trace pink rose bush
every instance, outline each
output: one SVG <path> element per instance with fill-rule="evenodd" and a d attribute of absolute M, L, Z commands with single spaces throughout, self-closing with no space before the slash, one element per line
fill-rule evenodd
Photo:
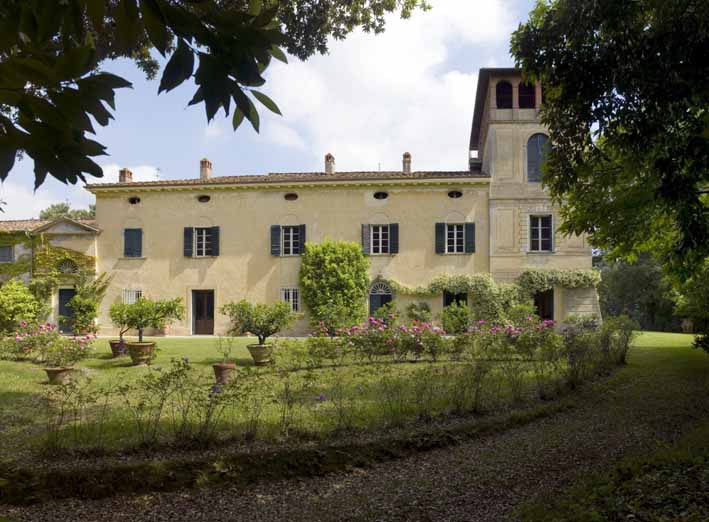
<path fill-rule="evenodd" d="M 426 354 L 435 360 L 444 348 L 445 338 L 445 331 L 439 327 L 435 326 L 430 323 L 420 323 L 414 322 L 411 326 L 401 325 L 397 326 L 394 321 L 389 321 L 371 316 L 365 323 L 340 330 L 338 333 L 346 349 L 348 348 L 363 357 L 372 360 L 378 357 L 391 357 L 397 360 L 403 360 L 411 356 L 418 358 Z"/>
<path fill-rule="evenodd" d="M 44 323 L 29 323 L 25 321 L 21 321 L 17 330 L 4 341 L 2 357 L 18 360 L 29 360 L 55 366 L 69 366 L 86 357 L 93 348 L 93 344 L 96 334 L 68 337 L 62 336 L 59 332 L 56 325 L 48 322 Z"/>

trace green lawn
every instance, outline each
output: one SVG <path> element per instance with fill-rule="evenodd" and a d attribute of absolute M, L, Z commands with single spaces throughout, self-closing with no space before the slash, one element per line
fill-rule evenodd
<path fill-rule="evenodd" d="M 147 440 L 135 420 L 141 400 L 145 404 L 140 422 L 145 426 L 155 412 L 158 392 L 120 394 L 120 386 L 139 381 L 149 374 L 158 376 L 169 371 L 173 361 L 188 360 L 190 368 L 189 386 L 181 384 L 164 409 L 154 431 L 159 443 L 185 442 L 199 430 L 199 423 L 209 414 L 211 385 L 214 381 L 212 364 L 222 361 L 215 338 L 155 338 L 159 351 L 151 366 L 131 366 L 129 357 L 111 358 L 107 340 L 98 339 L 94 355 L 77 365 L 81 372 L 79 393 L 90 398 L 83 406 L 78 395 L 48 398 L 49 394 L 56 394 L 61 387 L 47 385 L 43 367 L 27 362 L 0 361 L 0 453 L 8 460 L 32 456 L 55 433 L 55 445 L 70 448 L 94 449 L 116 449 L 140 445 Z M 460 364 L 451 360 L 397 363 L 390 361 L 369 363 L 347 359 L 344 365 L 284 372 L 270 367 L 256 369 L 246 347 L 253 339 L 236 339 L 231 358 L 241 368 L 237 380 L 245 386 L 232 398 L 218 397 L 225 402 L 214 414 L 214 432 L 218 438 L 281 440 L 285 437 L 320 439 L 344 430 L 361 429 L 370 430 L 403 425 L 424 417 L 434 417 L 457 408 L 464 412 L 472 408 L 471 390 L 457 385 L 466 377 Z M 492 371 L 486 379 L 486 389 L 482 395 L 485 410 L 494 410 L 512 402 L 512 393 L 501 373 Z M 533 397 L 535 392 L 531 377 L 525 369 L 521 376 L 525 396 Z M 56 422 L 63 410 L 62 425 Z M 183 426 L 185 418 L 191 426 Z"/>
<path fill-rule="evenodd" d="M 609 395 L 605 409 L 605 416 L 629 427 L 645 423 L 656 433 L 656 439 L 647 439 L 645 450 L 626 455 L 618 465 L 599 474 L 584 477 L 560 494 L 545 495 L 520 507 L 519 516 L 524 522 L 593 522 L 620 520 L 640 520 L 648 522 L 700 522 L 709 520 L 709 355 L 691 347 L 691 335 L 664 333 L 643 333 L 638 339 L 627 367 L 603 384 L 595 387 L 598 393 Z M 628 412 L 629 403 L 634 409 Z"/>
<path fill-rule="evenodd" d="M 329 367 L 280 373 L 272 368 L 255 369 L 246 346 L 253 339 L 236 339 L 232 356 L 241 369 L 239 380 L 246 386 L 233 398 L 225 401 L 213 423 L 218 437 L 242 439 L 255 436 L 272 441 L 288 437 L 320 438 L 335 435 L 343 429 L 384 429 L 451 412 L 459 401 L 457 410 L 466 411 L 471 408 L 470 374 L 463 374 L 460 363 L 446 360 L 440 362 L 356 364 L 352 360 L 342 367 Z M 57 444 L 63 447 L 116 449 L 138 445 L 146 440 L 137 427 L 135 406 L 142 400 L 148 407 L 141 411 L 144 418 L 149 418 L 158 392 L 122 395 L 118 390 L 123 385 L 139 381 L 149 374 L 167 373 L 173 360 L 188 359 L 192 386 L 179 386 L 180 391 L 171 400 L 170 407 L 163 410 L 155 429 L 160 443 L 178 442 L 196 428 L 190 426 L 185 433 L 182 419 L 197 424 L 209 410 L 211 398 L 209 392 L 213 377 L 211 365 L 221 360 L 216 338 L 156 338 L 159 350 L 151 369 L 145 366 L 131 367 L 129 357 L 111 358 L 107 339 L 98 339 L 93 356 L 78 365 L 86 379 L 81 379 L 81 393 L 91 398 L 83 406 L 75 394 L 60 401 L 47 401 L 47 393 L 56 393 L 57 387 L 47 385 L 43 367 L 26 362 L 0 361 L 0 454 L 6 460 L 30 458 L 46 443 L 49 433 L 58 433 Z M 624 375 L 634 371 L 633 362 L 641 358 L 659 372 L 667 365 L 684 367 L 687 372 L 703 372 L 701 355 L 690 348 L 691 335 L 645 333 L 639 336 Z M 482 395 L 484 411 L 507 410 L 514 403 L 508 381 L 497 369 L 487 377 Z M 525 403 L 534 400 L 535 391 L 531 376 L 526 372 L 522 377 Z M 65 405 L 63 424 L 56 430 L 59 404 Z M 609 393 L 615 393 L 613 381 L 609 380 Z M 127 407 L 126 397 L 134 404 L 134 408 Z"/>

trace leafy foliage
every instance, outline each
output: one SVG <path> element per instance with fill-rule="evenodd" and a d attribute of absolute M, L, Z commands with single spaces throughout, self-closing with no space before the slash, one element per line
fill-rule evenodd
<path fill-rule="evenodd" d="M 338 328 L 350 326 L 363 320 L 366 315 L 366 302 L 369 286 L 369 262 L 358 243 L 327 240 L 319 244 L 306 243 L 302 258 L 299 278 L 303 300 L 311 314 L 312 322 L 316 325 L 322 322 L 331 333 Z"/>
<path fill-rule="evenodd" d="M 109 315 L 114 326 L 119 329 L 119 337 L 122 342 L 124 336 L 130 328 L 129 324 L 130 320 L 129 318 L 130 308 L 131 305 L 123 303 L 114 303 L 109 310 Z"/>
<path fill-rule="evenodd" d="M 469 306 L 465 303 L 454 301 L 453 303 L 443 309 L 441 316 L 441 324 L 444 330 L 452 334 L 457 334 L 464 333 L 472 322 L 473 316 L 472 312 Z"/>
<path fill-rule="evenodd" d="M 13 279 L 0 286 L 0 332 L 8 332 L 13 330 L 18 327 L 20 321 L 34 321 L 41 309 L 41 305 L 22 281 L 18 279 Z"/>
<path fill-rule="evenodd" d="M 383 31 L 385 14 L 399 10 L 405 18 L 417 7 L 426 7 L 422 0 L 371 0 L 352 2 L 301 0 L 205 0 L 197 2 L 186 0 L 73 0 L 62 1 L 28 0 L 9 0 L 0 5 L 0 180 L 5 179 L 19 154 L 27 154 L 34 162 L 37 188 L 50 175 L 65 183 L 85 181 L 87 176 L 102 177 L 102 170 L 92 158 L 106 154 L 105 146 L 86 136 L 95 133 L 94 122 L 106 127 L 113 116 L 106 106 L 114 110 L 115 90 L 132 86 L 129 81 L 100 69 L 102 62 L 119 57 L 129 57 L 152 79 L 158 72 L 158 63 L 151 55 L 152 49 L 169 58 L 161 76 L 159 92 L 169 91 L 194 77 L 197 89 L 189 105 L 203 104 L 209 121 L 222 108 L 228 117 L 233 107 L 233 125 L 235 130 L 246 118 L 257 132 L 260 125 L 258 111 L 250 95 L 269 110 L 281 114 L 277 106 L 266 94 L 253 90 L 265 84 L 264 73 L 273 58 L 286 61 L 281 44 L 303 59 L 317 51 L 326 52 L 328 35 L 343 38 L 357 26 L 377 32 Z"/>
<path fill-rule="evenodd" d="M 601 308 L 604 319 L 622 314 L 626 314 L 640 323 L 642 329 L 661 331 L 679 331 L 679 321 L 674 312 L 678 294 L 668 277 L 664 274 L 660 262 L 651 256 L 644 254 L 634 264 L 623 261 L 604 261 L 600 267 L 602 279 L 598 289 Z"/>
<path fill-rule="evenodd" d="M 587 2 L 575 0 L 540 0 L 527 22 L 512 35 L 512 54 L 527 76 L 543 81 L 542 122 L 549 127 L 553 145 L 543 178 L 555 199 L 562 204 L 563 232 L 588 233 L 595 246 L 609 250 L 613 256 L 631 259 L 640 251 L 651 250 L 660 255 L 674 272 L 685 279 L 702 266 L 703 259 L 709 255 L 709 91 L 706 87 L 709 67 L 705 54 L 709 44 L 709 21 L 704 0 L 618 2 L 614 0 Z"/>
<path fill-rule="evenodd" d="M 709 354 L 709 259 L 706 260 L 702 269 L 692 278 L 686 282 L 682 289 L 682 293 L 677 305 L 677 312 L 680 316 L 688 318 L 692 321 L 695 331 L 702 334 L 695 342 L 695 346 L 703 349 Z"/>
<path fill-rule="evenodd" d="M 40 211 L 39 218 L 43 220 L 54 220 L 59 218 L 66 217 L 76 220 L 85 219 L 95 219 L 95 204 L 90 204 L 88 209 L 71 209 L 71 208 L 68 202 L 51 204 L 50 206 Z"/>
<path fill-rule="evenodd" d="M 295 320 L 295 316 L 289 304 L 284 302 L 279 302 L 268 304 L 259 303 L 254 305 L 245 300 L 241 300 L 237 303 L 229 303 L 223 306 L 221 312 L 229 316 L 232 326 L 230 333 L 234 335 L 245 335 L 250 333 L 258 337 L 259 344 L 264 345 L 267 338 L 286 328 Z"/>
<path fill-rule="evenodd" d="M 142 298 L 127 306 L 126 317 L 127 321 L 124 326 L 138 330 L 139 336 L 139 342 L 143 342 L 143 333 L 145 328 L 154 328 L 158 329 L 163 328 L 170 322 L 176 320 L 181 320 L 184 315 L 185 309 L 180 298 L 169 300 L 153 300 Z"/>
<path fill-rule="evenodd" d="M 72 328 L 75 334 L 80 334 L 91 333 L 96 331 L 95 321 L 98 316 L 98 309 L 106 293 L 111 281 L 111 277 L 104 273 L 95 278 L 91 278 L 90 274 L 81 273 L 75 286 L 76 294 L 68 301 L 67 306 L 73 311 L 72 322 Z"/>

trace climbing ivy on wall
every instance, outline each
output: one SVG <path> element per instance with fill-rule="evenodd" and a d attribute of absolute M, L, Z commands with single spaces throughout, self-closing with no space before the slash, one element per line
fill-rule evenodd
<path fill-rule="evenodd" d="M 532 269 L 523 272 L 514 283 L 496 283 L 490 274 L 451 275 L 443 274 L 436 276 L 427 286 L 409 287 L 393 280 L 384 280 L 396 294 L 422 297 L 442 294 L 444 291 L 468 294 L 470 306 L 476 319 L 501 320 L 509 309 L 517 305 L 530 304 L 535 293 L 547 290 L 555 286 L 567 288 L 592 288 L 597 286 L 600 281 L 600 274 L 593 270 L 545 270 Z"/>
<path fill-rule="evenodd" d="M 22 245 L 25 252 L 17 257 L 13 262 L 0 264 L 0 279 L 11 279 L 31 272 L 32 276 L 29 283 L 29 287 L 34 296 L 43 304 L 44 308 L 41 315 L 45 317 L 49 313 L 48 302 L 62 279 L 79 277 L 83 274 L 93 274 L 95 270 L 95 258 L 67 248 L 55 246 L 40 236 L 28 236 L 21 232 L 1 232 L 0 237 L 0 246 L 11 246 Z M 76 267 L 76 271 L 72 273 L 61 272 L 61 266 L 68 261 Z M 31 253 L 34 252 L 34 261 Z"/>

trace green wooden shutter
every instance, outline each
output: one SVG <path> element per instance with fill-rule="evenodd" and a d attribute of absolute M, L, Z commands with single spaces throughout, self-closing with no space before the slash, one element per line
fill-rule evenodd
<path fill-rule="evenodd" d="M 399 251 L 399 225 L 396 223 L 389 225 L 389 229 L 390 243 L 389 248 L 391 254 L 397 254 Z"/>
<path fill-rule="evenodd" d="M 445 254 L 446 250 L 446 228 L 445 223 L 435 223 L 435 252 L 438 254 Z"/>
<path fill-rule="evenodd" d="M 365 255 L 369 255 L 371 252 L 371 232 L 369 224 L 361 224 L 361 234 L 362 250 Z"/>
<path fill-rule="evenodd" d="M 220 256 L 220 229 L 217 225 L 216 227 L 211 227 L 211 250 L 207 255 L 216 256 Z"/>
<path fill-rule="evenodd" d="M 302 254 L 304 252 L 304 248 L 306 240 L 306 226 L 305 224 L 301 224 L 300 226 L 299 224 L 299 237 L 298 254 Z"/>
<path fill-rule="evenodd" d="M 281 255 L 281 225 L 273 225 L 270 227 L 271 243 L 270 247 L 271 255 L 278 257 Z"/>
<path fill-rule="evenodd" d="M 142 253 L 142 229 L 124 229 L 124 257 L 141 257 Z"/>
<path fill-rule="evenodd" d="M 475 252 L 475 223 L 465 223 L 464 228 L 464 252 L 469 254 Z"/>
<path fill-rule="evenodd" d="M 193 252 L 194 230 L 192 227 L 184 227 L 184 257 L 193 257 Z"/>

